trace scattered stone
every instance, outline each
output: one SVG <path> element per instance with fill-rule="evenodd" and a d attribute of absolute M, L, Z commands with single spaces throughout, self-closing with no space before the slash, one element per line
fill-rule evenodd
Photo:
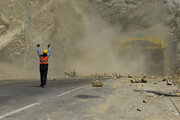
<path fill-rule="evenodd" d="M 104 73 L 104 77 L 108 77 L 107 73 Z"/>
<path fill-rule="evenodd" d="M 147 95 L 147 97 L 153 97 L 153 95 Z"/>
<path fill-rule="evenodd" d="M 11 8 L 14 6 L 10 5 L 7 7 Z"/>
<path fill-rule="evenodd" d="M 179 92 L 177 93 L 175 94 L 179 96 L 180 96 L 180 92 Z"/>
<path fill-rule="evenodd" d="M 117 78 L 121 78 L 123 76 L 119 74 L 117 77 Z"/>
<path fill-rule="evenodd" d="M 166 77 L 165 79 L 164 77 L 162 81 L 167 81 Z"/>
<path fill-rule="evenodd" d="M 144 74 L 140 77 L 143 78 L 147 78 L 147 76 L 148 75 Z"/>
<path fill-rule="evenodd" d="M 132 78 L 132 77 L 129 73 L 128 78 Z"/>
<path fill-rule="evenodd" d="M 134 78 L 133 80 L 132 78 L 131 83 L 137 83 L 137 82 Z"/>
<path fill-rule="evenodd" d="M 103 87 L 103 83 L 101 81 L 97 80 L 93 80 L 92 85 L 94 87 Z"/>
<path fill-rule="evenodd" d="M 147 97 L 151 98 L 152 97 L 158 97 L 153 93 L 147 93 Z"/>
<path fill-rule="evenodd" d="M 141 83 L 147 83 L 147 80 L 146 80 L 142 78 L 141 79 Z"/>
<path fill-rule="evenodd" d="M 138 111 L 143 111 L 140 109 L 135 109 Z"/>
<path fill-rule="evenodd" d="M 147 80 L 143 79 L 144 78 L 141 78 L 137 79 L 133 79 L 132 78 L 131 83 L 147 83 Z"/>
<path fill-rule="evenodd" d="M 156 85 L 158 83 L 152 83 Z"/>
<path fill-rule="evenodd" d="M 149 77 L 152 79 L 153 79 L 157 78 L 154 76 Z"/>
<path fill-rule="evenodd" d="M 74 70 L 65 70 L 64 73 L 68 79 L 68 77 L 76 77 L 76 71 Z"/>
<path fill-rule="evenodd" d="M 147 100 L 143 100 L 143 103 L 147 103 Z"/>
<path fill-rule="evenodd" d="M 112 77 L 115 78 L 117 78 L 118 74 L 117 76 L 117 73 L 112 73 Z"/>
<path fill-rule="evenodd" d="M 95 77 L 98 78 L 103 78 L 105 76 L 97 73 L 96 74 L 95 72 Z"/>
<path fill-rule="evenodd" d="M 175 82 L 173 80 L 167 80 L 167 85 L 171 85 Z"/>

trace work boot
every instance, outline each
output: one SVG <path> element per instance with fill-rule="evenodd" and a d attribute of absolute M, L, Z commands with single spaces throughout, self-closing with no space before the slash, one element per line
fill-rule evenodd
<path fill-rule="evenodd" d="M 44 85 L 40 85 L 40 87 L 45 88 L 45 86 Z"/>

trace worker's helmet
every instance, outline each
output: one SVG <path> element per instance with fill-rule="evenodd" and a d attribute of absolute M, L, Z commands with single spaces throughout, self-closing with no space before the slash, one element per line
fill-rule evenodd
<path fill-rule="evenodd" d="M 43 54 L 47 54 L 49 52 L 45 49 L 43 52 Z"/>

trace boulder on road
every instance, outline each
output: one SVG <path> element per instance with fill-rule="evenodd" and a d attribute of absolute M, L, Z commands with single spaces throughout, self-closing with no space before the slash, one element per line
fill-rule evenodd
<path fill-rule="evenodd" d="M 93 80 L 92 85 L 94 87 L 103 87 L 103 83 L 101 81 L 97 80 Z"/>

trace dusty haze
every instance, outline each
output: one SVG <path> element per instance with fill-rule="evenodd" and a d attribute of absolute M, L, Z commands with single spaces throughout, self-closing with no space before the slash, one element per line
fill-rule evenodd
<path fill-rule="evenodd" d="M 6 1 L 0 0 L 0 14 L 4 17 L 0 17 L 0 26 L 6 26 L 1 29 L 0 35 L 1 47 L 0 52 L 2 56 L 1 63 L 2 67 L 0 69 L 3 78 L 7 78 L 11 76 L 21 77 L 25 75 L 29 77 L 39 77 L 39 59 L 36 53 L 36 44 L 41 43 L 41 51 L 46 48 L 47 44 L 51 43 L 52 52 L 50 60 L 49 73 L 49 77 L 59 77 L 63 76 L 63 71 L 66 69 L 73 69 L 77 71 L 79 75 L 98 73 L 108 73 L 117 72 L 121 74 L 164 74 L 165 60 L 164 52 L 160 49 L 156 50 L 151 50 L 145 49 L 145 46 L 154 46 L 156 45 L 146 42 L 138 41 L 121 43 L 121 41 L 125 41 L 129 38 L 146 38 L 147 36 L 158 37 L 164 37 L 164 47 L 169 50 L 169 40 L 176 40 L 178 34 L 172 31 L 179 28 L 174 22 L 178 23 L 179 19 L 176 15 L 179 11 L 179 5 L 178 1 L 171 2 L 167 0 L 154 2 L 153 0 L 134 0 L 136 1 L 128 0 L 107 0 L 109 1 L 101 0 L 90 1 L 88 0 L 79 0 L 75 1 L 71 0 L 43 0 L 39 1 L 33 0 L 31 2 L 31 17 L 29 39 L 27 72 L 23 71 L 24 39 L 25 32 L 24 27 L 26 16 L 26 3 L 22 0 L 13 1 L 9 0 Z M 11 10 L 16 11 L 14 14 Z M 15 71 L 11 73 L 9 70 Z"/>

